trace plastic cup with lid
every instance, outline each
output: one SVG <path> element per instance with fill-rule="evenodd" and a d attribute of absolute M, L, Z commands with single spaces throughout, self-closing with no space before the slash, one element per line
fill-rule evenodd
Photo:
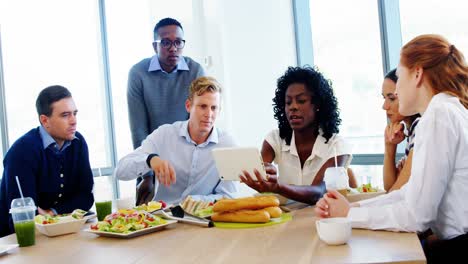
<path fill-rule="evenodd" d="M 324 175 L 324 179 L 326 186 L 327 189 L 333 189 L 337 190 L 342 194 L 345 196 L 347 195 L 348 181 L 348 177 L 347 173 L 346 168 L 342 167 L 331 167 L 327 168 Z"/>
<path fill-rule="evenodd" d="M 36 208 L 35 204 L 33 199 L 29 197 L 13 199 L 11 203 L 11 207 L 10 212 L 12 215 L 13 222 L 16 235 L 19 246 L 22 247 L 30 246 L 35 244 L 35 226 L 34 219 Z"/>

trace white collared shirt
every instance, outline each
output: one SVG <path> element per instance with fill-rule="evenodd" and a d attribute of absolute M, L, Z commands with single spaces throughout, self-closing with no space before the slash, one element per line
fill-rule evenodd
<path fill-rule="evenodd" d="M 468 186 L 468 111 L 460 102 L 458 98 L 441 93 L 433 97 L 417 126 L 412 165 L 411 176 L 407 184 L 401 189 L 371 200 L 360 202 L 360 207 L 350 209 L 348 216 L 352 222 L 354 228 L 382 229 L 396 231 L 421 232 L 430 228 L 440 239 L 450 239 L 468 232 L 468 204 L 467 200 Z"/>
<path fill-rule="evenodd" d="M 274 163 L 278 164 L 278 169 L 279 181 L 284 184 L 305 185 L 311 185 L 317 173 L 327 160 L 334 157 L 334 149 L 336 146 L 336 152 L 337 156 L 344 155 L 350 155 L 351 157 L 346 165 L 348 167 L 352 158 L 352 154 L 351 147 L 339 136 L 335 134 L 331 137 L 327 143 L 321 132 L 319 133 L 313 147 L 311 155 L 306 160 L 302 169 L 295 142 L 295 137 L 293 132 L 290 145 L 287 145 L 285 140 L 281 139 L 279 135 L 279 130 L 275 129 L 269 133 L 265 139 L 273 149 L 275 153 Z"/>

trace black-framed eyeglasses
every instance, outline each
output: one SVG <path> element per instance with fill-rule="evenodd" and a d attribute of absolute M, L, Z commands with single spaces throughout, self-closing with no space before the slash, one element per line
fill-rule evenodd
<path fill-rule="evenodd" d="M 162 48 L 164 48 L 168 49 L 173 46 L 177 48 L 177 49 L 181 49 L 184 48 L 185 44 L 185 40 L 181 39 L 177 39 L 173 41 L 172 41 L 168 39 L 162 39 L 153 41 L 160 44 Z"/>

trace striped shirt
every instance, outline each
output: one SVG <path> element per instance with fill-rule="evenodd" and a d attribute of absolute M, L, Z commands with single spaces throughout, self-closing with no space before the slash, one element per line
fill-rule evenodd
<path fill-rule="evenodd" d="M 408 131 L 407 144 L 405 150 L 405 159 L 409 154 L 410 150 L 414 147 L 415 129 L 420 119 L 420 117 L 419 117 L 415 119 L 411 125 Z"/>

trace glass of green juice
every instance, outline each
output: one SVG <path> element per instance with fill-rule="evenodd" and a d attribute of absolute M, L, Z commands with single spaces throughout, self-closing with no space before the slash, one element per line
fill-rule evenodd
<path fill-rule="evenodd" d="M 97 215 L 98 221 L 103 221 L 105 217 L 106 216 L 112 213 L 112 201 L 110 200 L 106 200 L 108 201 L 103 201 L 95 202 L 95 204 Z"/>
<path fill-rule="evenodd" d="M 35 245 L 35 226 L 34 219 L 36 208 L 33 199 L 29 197 L 19 198 L 12 200 L 10 212 L 12 215 L 17 241 L 20 247 L 25 247 Z"/>

